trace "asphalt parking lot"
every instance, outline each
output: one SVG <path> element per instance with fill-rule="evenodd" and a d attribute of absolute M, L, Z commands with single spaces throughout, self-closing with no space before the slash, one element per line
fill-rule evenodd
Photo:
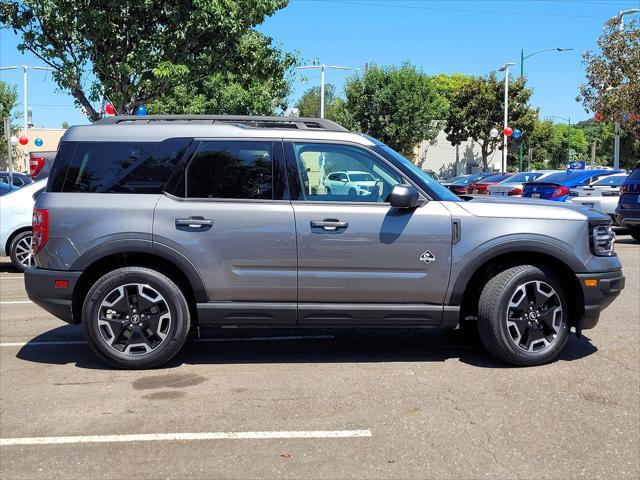
<path fill-rule="evenodd" d="M 191 341 L 168 368 L 151 371 L 117 371 L 98 362 L 84 343 L 80 328 L 63 324 L 27 300 L 21 275 L 11 270 L 5 258 L 0 266 L 0 475 L 6 479 L 68 478 L 411 478 L 636 478 L 640 477 L 640 246 L 627 236 L 619 236 L 616 247 L 628 279 L 625 292 L 601 317 L 600 324 L 581 339 L 572 336 L 560 360 L 548 366 L 512 369 L 490 358 L 479 346 L 467 343 L 460 332 L 375 330 L 205 331 L 200 341 Z"/>

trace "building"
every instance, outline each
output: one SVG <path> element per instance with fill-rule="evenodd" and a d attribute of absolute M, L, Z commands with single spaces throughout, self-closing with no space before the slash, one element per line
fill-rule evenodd
<path fill-rule="evenodd" d="M 56 151 L 60 140 L 66 129 L 62 128 L 40 128 L 34 127 L 28 129 L 28 136 L 29 142 L 27 146 L 29 152 L 46 151 Z M 41 146 L 36 146 L 35 141 L 38 137 L 43 141 Z M 21 145 L 17 145 L 20 152 L 24 153 L 26 149 Z M 20 129 L 16 135 L 20 138 L 23 134 L 23 129 Z"/>
<path fill-rule="evenodd" d="M 416 155 L 417 164 L 426 170 L 431 170 L 435 172 L 440 176 L 448 177 L 462 174 L 482 172 L 482 158 L 480 146 L 477 143 L 470 139 L 458 146 L 453 145 L 447 140 L 445 131 L 441 129 L 436 138 L 432 141 L 426 140 L 422 141 L 417 148 Z M 500 171 L 501 165 L 501 151 L 496 149 L 489 158 L 488 166 L 490 170 Z"/>

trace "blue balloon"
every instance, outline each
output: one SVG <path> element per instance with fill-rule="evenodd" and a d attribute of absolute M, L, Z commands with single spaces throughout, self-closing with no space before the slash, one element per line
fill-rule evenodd
<path fill-rule="evenodd" d="M 140 116 L 146 116 L 148 113 L 147 107 L 143 105 L 139 105 L 136 107 L 135 114 L 135 115 Z"/>
<path fill-rule="evenodd" d="M 521 137 L 522 133 L 519 129 L 515 129 L 512 134 L 513 138 L 517 139 Z"/>
<path fill-rule="evenodd" d="M 39 137 L 34 140 L 34 142 L 35 146 L 40 147 L 44 144 L 43 140 Z"/>

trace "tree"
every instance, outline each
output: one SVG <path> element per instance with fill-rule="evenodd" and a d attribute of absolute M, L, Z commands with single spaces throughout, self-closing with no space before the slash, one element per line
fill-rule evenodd
<path fill-rule="evenodd" d="M 61 128 L 64 129 L 68 129 L 70 125 L 69 124 L 67 121 L 63 121 L 61 124 Z"/>
<path fill-rule="evenodd" d="M 5 118 L 15 119 L 15 115 L 12 115 L 12 111 L 16 107 L 17 101 L 17 92 L 15 87 L 8 84 L 6 82 L 0 81 L 0 120 L 3 124 L 0 124 L 0 170 L 4 170 L 8 169 L 8 144 L 3 125 Z M 13 125 L 10 132 L 13 134 L 18 130 Z M 12 158 L 16 158 L 16 150 L 12 154 Z"/>
<path fill-rule="evenodd" d="M 584 130 L 567 124 L 556 123 L 549 119 L 542 121 L 536 121 L 530 138 L 529 145 L 532 150 L 532 168 L 548 168 L 561 169 L 566 168 L 568 161 L 581 160 L 588 161 L 588 142 Z"/>
<path fill-rule="evenodd" d="M 593 119 L 578 122 L 575 126 L 583 131 L 589 148 L 589 153 L 588 157 L 590 158 L 590 147 L 594 142 L 596 146 L 596 151 L 595 164 L 605 166 L 613 166 L 614 140 L 615 136 L 613 123 L 609 122 L 599 122 Z M 640 140 L 636 138 L 629 132 L 625 129 L 621 130 L 620 147 L 620 166 L 623 168 L 632 169 L 637 163 L 640 156 Z"/>
<path fill-rule="evenodd" d="M 300 117 L 320 118 L 320 87 L 312 87 L 304 92 L 300 99 L 296 102 L 295 107 L 299 109 Z M 331 84 L 325 84 L 325 117 L 330 120 L 339 121 L 342 115 L 343 102 L 337 97 L 335 86 Z"/>
<path fill-rule="evenodd" d="M 470 138 L 480 146 L 481 150 L 483 169 L 487 171 L 489 156 L 501 145 L 501 136 L 494 140 L 490 136 L 491 128 L 496 128 L 501 132 L 504 119 L 504 83 L 496 77 L 495 73 L 491 73 L 488 77 L 475 77 L 463 83 L 457 91 L 452 95 L 445 127 L 447 138 L 453 145 L 459 145 Z M 532 90 L 526 88 L 525 79 L 519 78 L 510 82 L 509 91 L 509 125 L 522 131 L 522 138 L 526 141 L 532 132 L 537 116 L 537 110 L 530 108 L 527 104 L 532 94 Z"/>
<path fill-rule="evenodd" d="M 345 84 L 346 99 L 339 109 L 338 117 L 343 124 L 377 138 L 409 158 L 414 157 L 413 150 L 420 141 L 435 138 L 439 130 L 436 120 L 440 120 L 446 104 L 442 96 L 438 94 L 433 84 L 433 80 L 410 64 L 404 64 L 399 67 L 380 67 L 372 64 L 364 74 L 358 74 L 348 79 Z"/>
<path fill-rule="evenodd" d="M 583 63 L 586 69 L 587 83 L 580 85 L 580 92 L 577 100 L 582 102 L 586 111 L 597 112 L 607 121 L 618 121 L 623 123 L 623 128 L 640 141 L 640 28 L 638 28 L 638 21 L 634 19 L 628 23 L 624 30 L 619 30 L 617 23 L 611 21 L 602 36 L 598 38 L 597 42 L 600 52 L 596 53 L 588 51 L 583 54 Z"/>
<path fill-rule="evenodd" d="M 53 77 L 61 89 L 69 91 L 91 120 L 99 119 L 101 113 L 91 104 L 106 95 L 119 113 L 131 113 L 138 105 L 150 103 L 164 96 L 175 95 L 177 88 L 182 86 L 188 92 L 206 78 L 214 76 L 214 84 L 230 75 L 238 85 L 250 90 L 251 82 L 247 78 L 252 75 L 265 82 L 278 76 L 295 61 L 293 56 L 276 48 L 271 39 L 253 29 L 267 17 L 287 5 L 287 0 L 170 0 L 118 0 L 95 0 L 81 3 L 70 0 L 0 0 L 0 22 L 22 36 L 20 51 L 28 50 L 54 69 Z"/>

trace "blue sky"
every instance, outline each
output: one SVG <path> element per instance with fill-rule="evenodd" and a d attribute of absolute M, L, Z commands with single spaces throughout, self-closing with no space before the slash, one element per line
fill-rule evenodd
<path fill-rule="evenodd" d="M 365 63 L 396 64 L 409 61 L 430 74 L 456 72 L 483 75 L 509 61 L 515 62 L 514 73 L 518 73 L 520 49 L 524 48 L 525 54 L 548 48 L 560 47 L 573 48 L 573 51 L 543 53 L 525 60 L 525 72 L 534 91 L 532 104 L 541 108 L 541 116 L 570 116 L 573 121 L 591 118 L 575 100 L 578 85 L 584 81 L 584 70 L 581 64 L 581 52 L 595 48 L 595 40 L 602 32 L 604 21 L 624 9 L 640 7 L 640 0 L 532 0 L 528 1 L 432 0 L 290 0 L 290 5 L 265 21 L 258 29 L 274 38 L 284 49 L 298 52 L 306 60 L 317 59 L 326 64 L 363 67 Z M 76 109 L 70 96 L 57 90 L 49 73 L 32 71 L 29 78 L 29 103 L 34 112 L 34 122 L 37 126 L 58 127 L 64 121 L 73 124 L 88 122 Z M 0 31 L 0 65 L 41 64 L 32 54 L 22 55 L 17 50 L 18 38 L 10 31 Z M 309 87 L 319 85 L 319 72 L 305 73 L 306 81 L 296 81 L 292 101 Z M 2 71 L 0 80 L 16 85 L 22 94 L 22 71 Z M 340 89 L 344 81 L 352 72 L 327 72 L 326 81 L 333 83 Z"/>

